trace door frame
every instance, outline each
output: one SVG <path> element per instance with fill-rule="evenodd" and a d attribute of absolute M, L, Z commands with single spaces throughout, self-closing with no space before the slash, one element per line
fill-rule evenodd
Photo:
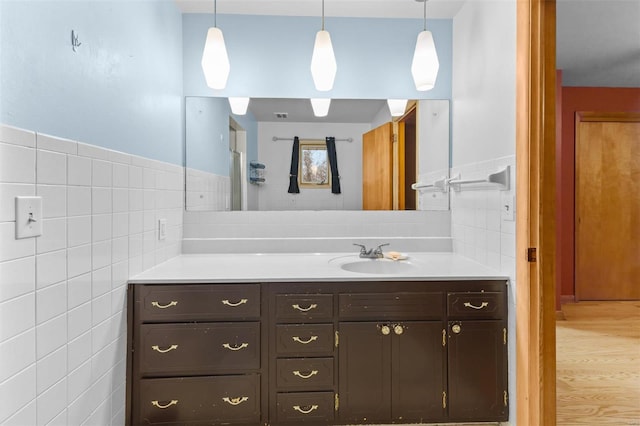
<path fill-rule="evenodd" d="M 555 323 L 555 253 L 556 249 L 555 222 L 555 176 L 556 8 L 555 0 L 517 0 L 516 83 L 516 190 L 517 197 L 516 242 L 516 381 L 517 398 L 516 417 L 519 426 L 554 426 L 556 422 Z"/>

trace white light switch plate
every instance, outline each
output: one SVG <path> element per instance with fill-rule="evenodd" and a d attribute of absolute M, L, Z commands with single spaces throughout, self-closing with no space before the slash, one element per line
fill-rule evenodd
<path fill-rule="evenodd" d="M 166 238 L 166 231 L 167 223 L 166 219 L 159 219 L 158 222 L 158 239 L 161 240 L 165 240 Z"/>
<path fill-rule="evenodd" d="M 20 239 L 34 237 L 42 235 L 42 197 L 36 196 L 18 196 L 15 204 L 16 210 L 15 216 L 16 220 L 16 239 Z"/>

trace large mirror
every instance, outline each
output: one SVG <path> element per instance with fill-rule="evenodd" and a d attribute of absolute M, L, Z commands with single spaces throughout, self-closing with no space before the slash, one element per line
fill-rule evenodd
<path fill-rule="evenodd" d="M 450 106 L 448 100 L 429 100 L 409 101 L 402 115 L 392 117 L 386 100 L 366 99 L 333 99 L 326 117 L 315 116 L 309 99 L 252 98 L 246 115 L 232 115 L 227 98 L 193 96 L 185 99 L 186 145 L 186 209 L 191 211 L 266 210 L 445 210 L 449 208 L 448 195 L 436 189 L 415 190 L 410 187 L 416 182 L 429 183 L 445 178 L 449 169 L 450 147 Z M 298 182 L 305 176 L 299 171 L 319 167 L 331 168 L 323 163 L 331 157 L 320 151 L 327 146 L 326 138 L 335 138 L 335 160 L 339 190 L 329 184 L 336 180 L 335 175 L 325 184 L 311 185 L 305 182 L 298 186 L 299 193 L 291 190 L 292 179 Z M 301 146 L 313 146 L 316 165 Z M 294 140 L 297 136 L 299 142 L 296 157 L 294 153 Z"/>

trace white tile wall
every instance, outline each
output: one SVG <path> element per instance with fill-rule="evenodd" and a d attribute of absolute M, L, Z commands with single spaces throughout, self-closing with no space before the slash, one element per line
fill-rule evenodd
<path fill-rule="evenodd" d="M 129 277 L 180 253 L 181 248 L 184 175 L 181 167 L 116 152 L 77 142 L 0 125 L 0 402 L 0 425 L 120 425 L 124 423 L 126 322 L 125 315 L 126 282 Z M 15 241 L 15 196 L 36 194 L 43 197 L 43 236 Z M 168 224 L 167 240 L 157 241 L 156 221 L 166 217 Z"/>
<path fill-rule="evenodd" d="M 230 178 L 228 177 L 193 169 L 187 169 L 187 173 L 186 177 L 188 184 L 188 190 L 186 194 L 186 206 L 189 211 L 224 211 L 230 209 L 229 201 L 231 186 Z"/>

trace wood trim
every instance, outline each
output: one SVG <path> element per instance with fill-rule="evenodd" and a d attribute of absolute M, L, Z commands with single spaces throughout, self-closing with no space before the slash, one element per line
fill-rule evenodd
<path fill-rule="evenodd" d="M 576 133 L 577 131 L 577 125 L 581 122 L 640 122 L 640 112 L 590 112 L 577 111 L 576 114 Z"/>
<path fill-rule="evenodd" d="M 517 204 L 516 235 L 516 354 L 517 422 L 519 426 L 555 426 L 555 188 L 555 0 L 519 0 L 517 4 L 516 113 L 516 182 Z M 528 263 L 525 256 L 528 247 L 536 247 L 538 255 L 535 263 Z"/>

